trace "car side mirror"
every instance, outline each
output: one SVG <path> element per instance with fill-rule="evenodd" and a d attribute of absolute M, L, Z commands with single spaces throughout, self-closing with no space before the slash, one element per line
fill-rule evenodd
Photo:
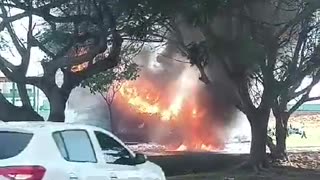
<path fill-rule="evenodd" d="M 143 154 L 139 153 L 137 153 L 134 159 L 136 165 L 137 164 L 142 164 L 146 162 L 147 160 L 147 156 Z"/>

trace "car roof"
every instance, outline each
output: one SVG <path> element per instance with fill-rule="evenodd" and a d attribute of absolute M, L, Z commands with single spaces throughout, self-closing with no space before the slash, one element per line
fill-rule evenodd
<path fill-rule="evenodd" d="M 76 123 L 54 122 L 40 121 L 21 121 L 19 122 L 0 122 L 0 129 L 21 129 L 31 131 L 40 130 L 51 131 L 58 131 L 72 129 L 86 129 L 90 130 L 97 129 L 101 129 L 95 126 Z"/>

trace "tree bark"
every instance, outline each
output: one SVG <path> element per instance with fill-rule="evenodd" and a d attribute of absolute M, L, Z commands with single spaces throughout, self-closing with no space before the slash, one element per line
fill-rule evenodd
<path fill-rule="evenodd" d="M 287 159 L 286 146 L 286 139 L 288 134 L 287 127 L 289 116 L 285 113 L 280 113 L 280 114 L 276 116 L 276 152 L 275 157 L 278 159 Z"/>
<path fill-rule="evenodd" d="M 32 109 L 32 104 L 31 106 L 30 98 L 28 94 L 27 87 L 26 89 L 26 84 L 18 83 L 17 82 L 17 86 L 20 98 L 21 98 L 21 101 L 23 105 L 25 108 L 29 108 Z"/>
<path fill-rule="evenodd" d="M 251 126 L 252 139 L 251 140 L 250 159 L 250 163 L 252 164 L 254 168 L 262 169 L 262 168 L 267 166 L 267 156 L 266 152 L 267 134 L 268 123 L 270 114 L 270 109 L 259 110 L 259 109 L 247 116 Z"/>
<path fill-rule="evenodd" d="M 67 93 L 62 92 L 62 90 L 57 87 L 55 87 L 45 92 L 44 90 L 44 92 L 48 98 L 50 105 L 50 112 L 49 116 L 48 121 L 55 122 L 64 122 L 65 120 L 65 113 L 66 103 L 69 97 L 70 93 L 65 92 Z"/>

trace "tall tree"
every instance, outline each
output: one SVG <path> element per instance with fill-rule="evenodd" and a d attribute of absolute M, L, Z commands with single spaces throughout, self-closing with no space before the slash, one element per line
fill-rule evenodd
<path fill-rule="evenodd" d="M 284 45 L 282 48 L 282 53 L 279 54 L 278 60 L 278 64 L 276 67 L 275 76 L 281 84 L 281 88 L 280 93 L 274 104 L 272 110 L 276 120 L 276 148 L 274 154 L 276 158 L 286 158 L 286 138 L 288 133 L 287 130 L 288 121 L 290 117 L 302 104 L 306 102 L 320 99 L 320 97 L 312 97 L 310 93 L 312 89 L 320 80 L 320 66 L 319 62 L 320 58 L 319 54 L 320 50 L 319 42 L 320 38 L 319 34 L 320 22 L 316 14 L 307 16 L 293 27 L 291 28 L 287 37 L 283 39 Z M 307 77 L 312 81 L 304 87 L 302 83 Z M 288 108 L 288 103 L 294 101 L 294 105 Z"/>
<path fill-rule="evenodd" d="M 293 37 L 290 30 L 298 28 L 300 23 L 309 18 L 319 7 L 319 1 L 298 1 L 294 0 L 282 1 L 264 1 L 226 1 L 220 2 L 219 6 L 210 6 L 211 4 L 205 1 L 189 1 L 195 4 L 175 13 L 171 14 L 172 19 L 170 26 L 172 35 L 170 37 L 171 42 L 177 45 L 181 53 L 189 57 L 190 63 L 194 65 L 199 69 L 200 75 L 200 80 L 209 85 L 214 86 L 214 81 L 208 72 L 212 72 L 212 67 L 221 67 L 232 84 L 230 87 L 235 89 L 233 93 L 237 94 L 238 100 L 233 101 L 234 105 L 246 114 L 251 126 L 252 137 L 251 146 L 251 158 L 250 163 L 259 169 L 266 164 L 266 156 L 267 130 L 270 113 L 277 99 L 286 87 L 282 81 L 287 82 L 286 77 L 279 77 L 275 75 L 279 67 L 281 51 L 287 48 L 293 45 L 286 42 Z M 296 61 L 287 60 L 286 64 L 297 65 Z M 297 83 L 298 79 L 293 77 L 292 82 Z M 186 29 L 193 29 L 187 33 L 185 33 Z M 207 11 L 212 8 L 217 11 Z M 190 35 L 198 37 L 192 39 Z M 251 93 L 258 90 L 258 94 Z M 314 50 L 312 54 L 318 54 Z"/>
<path fill-rule="evenodd" d="M 49 121 L 64 121 L 65 116 L 64 113 L 66 103 L 73 88 L 77 86 L 84 80 L 94 75 L 117 66 L 119 62 L 123 43 L 143 41 L 159 41 L 159 38 L 152 36 L 153 32 L 158 29 L 158 23 L 163 20 L 156 14 L 147 13 L 143 11 L 144 7 L 136 3 L 127 6 L 125 1 L 84 0 L 64 1 L 59 0 L 53 1 L 27 1 L 7 0 L 0 3 L 3 17 L 2 26 L 10 35 L 15 47 L 18 51 L 21 57 L 21 65 L 15 66 L 3 57 L 0 59 L 1 70 L 8 79 L 19 84 L 19 89 L 21 97 L 25 97 L 24 101 L 24 108 L 29 106 L 28 99 L 23 86 L 30 84 L 35 86 L 42 90 L 47 97 L 50 103 L 50 110 Z M 42 77 L 29 77 L 24 74 L 28 68 L 32 55 L 30 51 L 32 47 L 37 47 L 43 51 L 47 57 L 41 63 L 44 72 Z M 29 26 L 27 42 L 23 43 L 18 37 L 14 29 L 11 25 L 12 21 L 19 20 L 24 17 L 28 17 L 29 21 Z M 36 25 L 32 22 L 33 15 L 42 18 L 45 29 L 39 34 L 35 35 L 32 33 Z M 56 71 L 61 70 L 63 74 L 63 83 L 60 87 L 56 83 Z M 11 15 L 13 10 L 23 12 L 16 15 Z M 9 120 L 11 117 L 4 117 L 4 120 Z M 3 105 L 7 105 L 6 101 Z"/>

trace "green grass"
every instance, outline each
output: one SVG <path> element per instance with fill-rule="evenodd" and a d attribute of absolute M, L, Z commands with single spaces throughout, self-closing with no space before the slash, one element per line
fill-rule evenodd
<path fill-rule="evenodd" d="M 295 135 L 297 134 L 291 135 L 287 138 L 287 147 L 289 150 L 292 149 L 308 147 L 316 147 L 320 148 L 320 119 L 318 124 L 317 119 L 313 120 L 310 117 L 311 120 L 307 120 L 305 119 L 298 121 L 289 120 L 289 124 L 292 124 L 293 127 L 298 128 L 305 126 L 304 129 L 306 133 L 307 139 L 303 138 L 303 140 L 300 135 Z M 273 119 L 272 121 L 271 119 L 269 128 L 275 129 L 274 124 L 275 126 L 275 123 Z M 275 137 L 273 137 L 273 138 L 275 142 Z"/>
<path fill-rule="evenodd" d="M 292 135 L 287 138 L 287 146 L 290 150 L 290 148 L 309 147 L 320 147 L 320 129 L 315 127 L 307 127 L 309 128 L 305 128 L 306 133 L 307 137 L 307 139 L 303 138 L 303 140 L 300 135 Z"/>

